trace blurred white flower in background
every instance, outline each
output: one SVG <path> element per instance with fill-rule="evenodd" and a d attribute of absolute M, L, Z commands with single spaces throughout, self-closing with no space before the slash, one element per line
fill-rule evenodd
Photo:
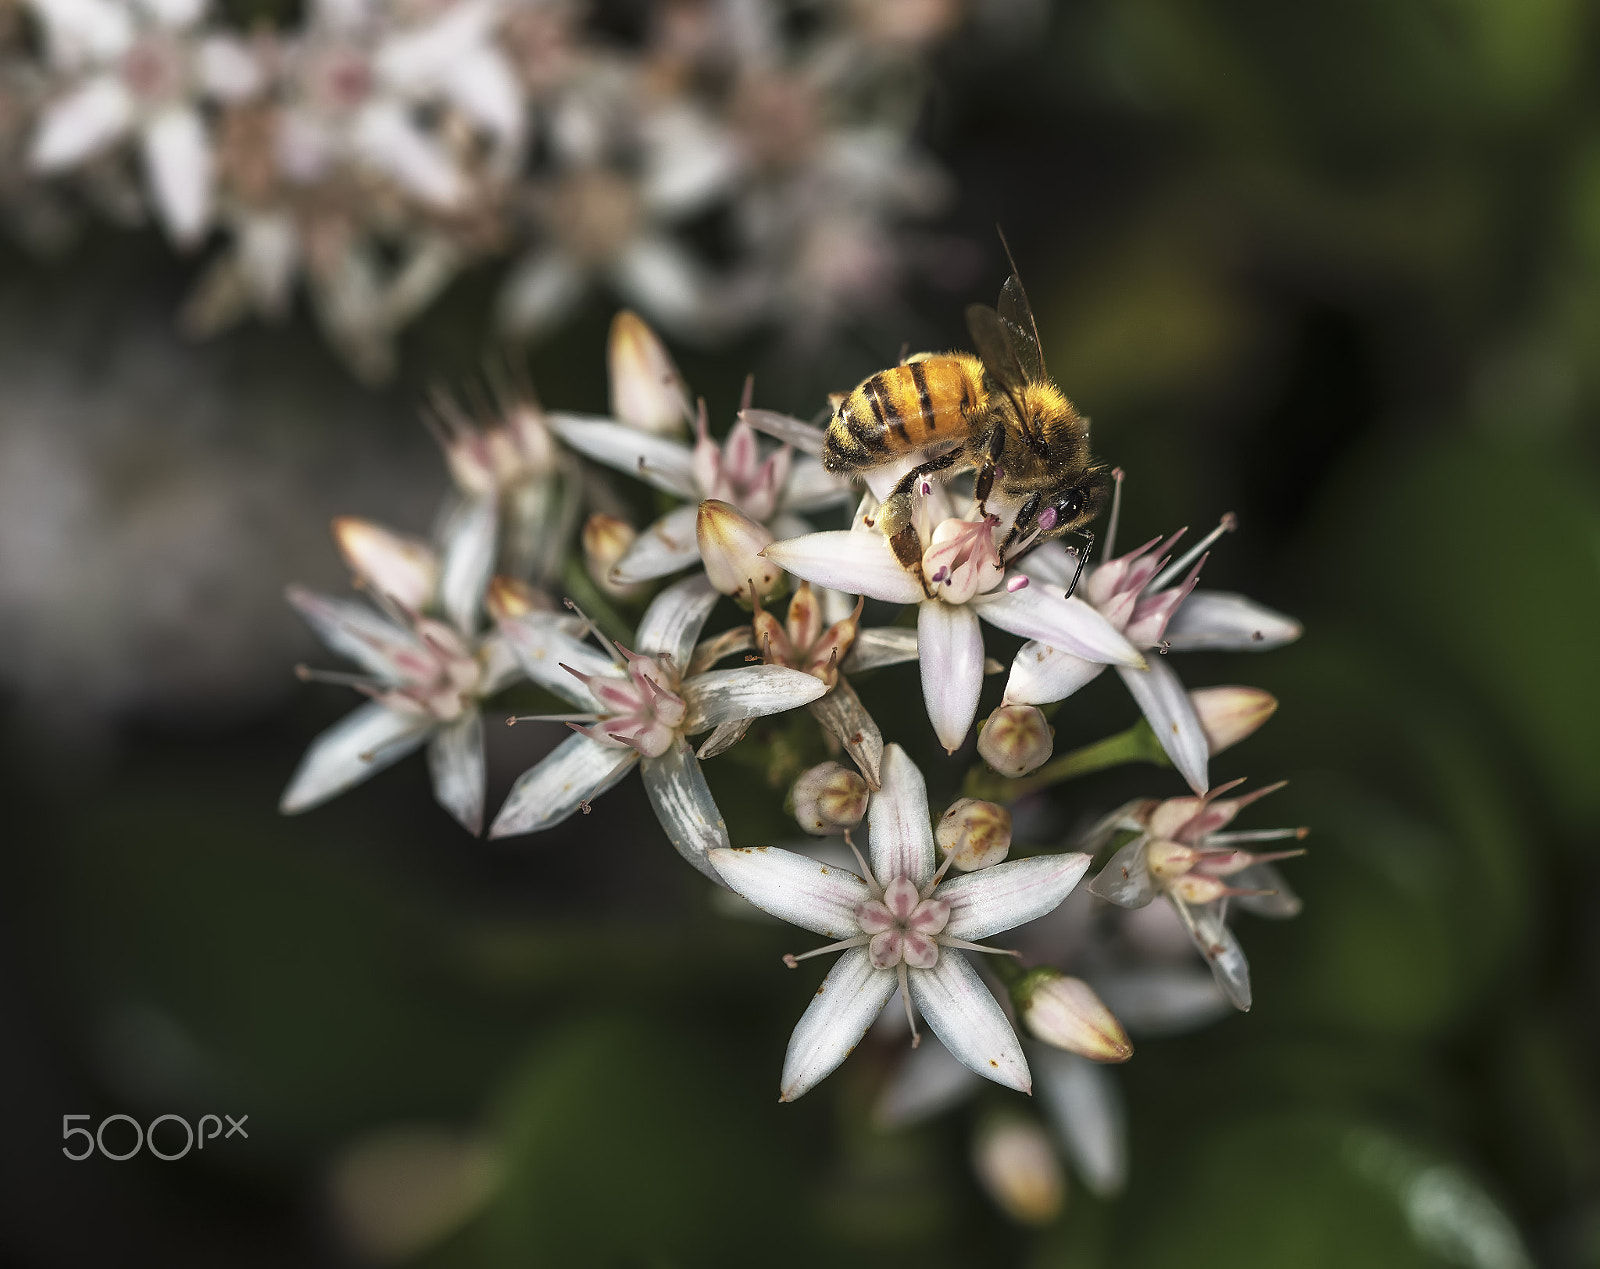
<path fill-rule="evenodd" d="M 215 229 L 223 240 L 182 313 L 185 329 L 203 336 L 250 317 L 281 318 L 302 285 L 327 338 L 361 377 L 380 380 L 394 370 L 393 338 L 465 268 L 489 257 L 508 264 L 497 307 L 506 332 L 530 339 L 550 330 L 598 283 L 678 337 L 715 342 L 768 320 L 807 333 L 885 303 L 927 253 L 901 230 L 945 204 L 949 179 L 914 143 L 930 52 L 969 18 L 963 0 L 882 4 L 830 0 L 797 26 L 783 5 L 752 0 L 685 0 L 651 7 L 642 31 L 622 39 L 581 6 L 557 0 L 313 0 L 296 27 L 235 29 L 206 0 L 25 0 L 39 40 L 0 36 L 0 90 L 5 109 L 0 199 L 23 207 L 46 179 L 127 221 L 150 212 L 175 244 L 195 248 Z"/>

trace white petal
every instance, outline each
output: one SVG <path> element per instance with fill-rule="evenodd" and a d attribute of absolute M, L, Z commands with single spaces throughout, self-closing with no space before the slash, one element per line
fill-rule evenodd
<path fill-rule="evenodd" d="M 61 171 L 76 165 L 123 137 L 133 122 L 134 112 L 132 100 L 120 80 L 103 75 L 92 79 L 73 92 L 46 107 L 33 138 L 29 161 L 34 170 L 47 173 Z"/>
<path fill-rule="evenodd" d="M 493 569 L 496 547 L 497 512 L 493 498 L 480 498 L 465 503 L 454 511 L 441 534 L 443 556 L 440 579 L 440 602 L 451 622 L 464 633 L 471 634 L 478 629 L 480 608 Z"/>
<path fill-rule="evenodd" d="M 1192 702 L 1177 676 L 1161 657 L 1152 657 L 1146 671 L 1116 667 L 1174 766 L 1198 795 L 1209 788 L 1207 770 L 1209 754 L 1208 743 Z"/>
<path fill-rule="evenodd" d="M 844 672 L 853 673 L 916 660 L 918 655 L 918 635 L 916 629 L 901 627 L 879 627 L 859 630 L 851 649 L 841 667 Z"/>
<path fill-rule="evenodd" d="M 1038 544 L 1016 564 L 1017 570 L 1029 576 L 1033 584 L 1059 588 L 1064 592 L 1078 572 L 1079 555 L 1062 542 L 1053 540 Z M 1085 578 L 1091 570 L 1086 567 L 1084 571 Z"/>
<path fill-rule="evenodd" d="M 1118 849 L 1102 870 L 1089 885 L 1090 892 L 1116 905 L 1127 908 L 1143 907 L 1155 897 L 1155 889 L 1146 862 L 1146 848 L 1150 838 L 1142 834 Z"/>
<path fill-rule="evenodd" d="M 1164 639 L 1174 651 L 1209 650 L 1264 651 L 1280 647 L 1298 638 L 1303 630 L 1299 622 L 1238 594 L 1197 590 L 1184 600 L 1167 626 Z"/>
<path fill-rule="evenodd" d="M 724 192 L 737 173 L 740 152 L 732 136 L 703 112 L 687 106 L 658 106 L 641 119 L 645 155 L 641 180 L 641 195 L 652 214 L 673 220 L 699 211 Z"/>
<path fill-rule="evenodd" d="M 921 681 L 927 713 L 939 741 L 952 754 L 965 742 L 974 720 L 982 686 L 985 659 L 981 629 L 977 614 L 967 605 L 947 604 L 938 600 L 926 600 L 919 605 L 917 634 L 921 665 Z"/>
<path fill-rule="evenodd" d="M 376 702 L 369 702 L 320 734 L 312 743 L 281 798 L 279 808 L 284 815 L 306 811 L 326 801 L 417 749 L 426 739 L 433 725 L 431 718 L 401 713 Z"/>
<path fill-rule="evenodd" d="M 1277 866 L 1271 863 L 1259 863 L 1243 869 L 1232 877 L 1231 884 L 1240 889 L 1254 889 L 1270 892 L 1265 894 L 1236 896 L 1233 901 L 1240 909 L 1268 919 L 1289 919 L 1297 916 L 1303 907 L 1303 903 L 1290 886 Z"/>
<path fill-rule="evenodd" d="M 189 27 L 199 20 L 206 8 L 205 0 L 140 0 L 140 5 L 157 23 L 173 30 L 180 30 Z"/>
<path fill-rule="evenodd" d="M 581 805 L 609 789 L 630 770 L 639 754 L 632 749 L 604 744 L 585 735 L 573 734 L 533 767 L 523 773 L 514 784 L 488 833 L 494 838 L 546 830 L 571 816 Z"/>
<path fill-rule="evenodd" d="M 795 1101 L 839 1066 L 853 1050 L 898 985 L 894 972 L 872 968 L 866 948 L 853 948 L 844 952 L 829 972 L 793 1032 L 787 1048 L 781 1081 L 780 1101 Z"/>
<path fill-rule="evenodd" d="M 196 75 L 206 94 L 223 101 L 234 102 L 249 98 L 261 89 L 265 79 L 262 65 L 246 41 L 230 34 L 213 34 L 205 37 L 199 44 L 196 60 Z"/>
<path fill-rule="evenodd" d="M 946 931 L 953 937 L 969 940 L 978 940 L 1025 923 L 1053 911 L 1075 887 L 1088 868 L 1092 857 L 1083 853 L 1068 853 L 1013 860 L 945 881 L 935 893 L 952 904 Z"/>
<path fill-rule="evenodd" d="M 546 416 L 550 427 L 572 448 L 593 459 L 678 496 L 698 501 L 701 495 L 694 476 L 691 449 L 671 439 L 647 434 L 608 419 L 557 412 Z"/>
<path fill-rule="evenodd" d="M 1106 667 L 1105 663 L 1092 662 L 1034 640 L 1023 645 L 1014 658 L 1005 690 L 1006 703 L 1039 705 L 1065 699 L 1102 673 Z"/>
<path fill-rule="evenodd" d="M 363 603 L 326 596 L 300 587 L 290 587 L 286 594 L 288 601 L 301 615 L 330 649 L 356 662 L 369 672 L 389 682 L 397 682 L 407 677 L 409 667 L 429 667 L 434 660 L 428 649 L 409 632 Z"/>
<path fill-rule="evenodd" d="M 856 694 L 847 679 L 841 675 L 832 690 L 808 706 L 808 712 L 837 740 L 856 764 L 871 789 L 880 788 L 884 744 L 881 731 Z"/>
<path fill-rule="evenodd" d="M 657 520 L 638 536 L 612 569 L 609 580 L 618 585 L 629 585 L 671 575 L 700 562 L 700 555 L 696 534 L 698 504 L 689 503 L 676 508 Z"/>
<path fill-rule="evenodd" d="M 727 828 L 712 796 L 692 747 L 680 735 L 672 748 L 662 755 L 641 759 L 641 772 L 644 785 L 661 826 L 674 846 L 684 858 L 713 880 L 721 880 L 708 858 L 709 851 L 730 846 Z"/>
<path fill-rule="evenodd" d="M 1026 1093 L 1031 1090 L 1031 1077 L 1025 1057 L 1006 1016 L 967 959 L 959 952 L 944 948 L 932 970 L 913 969 L 908 973 L 912 998 L 922 1017 L 959 1061 L 986 1078 Z"/>
<path fill-rule="evenodd" d="M 428 760 L 436 800 L 465 828 L 475 836 L 481 832 L 486 789 L 486 772 L 481 712 L 474 707 L 456 721 L 441 728 L 429 743 Z"/>
<path fill-rule="evenodd" d="M 951 1055 L 936 1036 L 924 1036 L 920 1046 L 907 1052 L 898 1070 L 881 1093 L 873 1111 L 873 1120 L 883 1127 L 894 1128 L 908 1126 L 925 1120 L 957 1105 L 978 1088 L 976 1074 Z"/>
<path fill-rule="evenodd" d="M 731 889 L 768 914 L 833 940 L 849 938 L 860 932 L 855 913 L 859 906 L 874 896 L 866 882 L 855 874 L 803 855 L 770 846 L 714 849 L 708 858 L 718 874 Z"/>
<path fill-rule="evenodd" d="M 847 479 L 828 473 L 819 461 L 807 457 L 794 460 L 779 503 L 782 510 L 795 513 L 803 513 L 843 504 L 852 500 L 854 496 L 853 486 Z"/>
<path fill-rule="evenodd" d="M 896 560 L 885 537 L 876 532 L 829 531 L 773 542 L 763 554 L 797 577 L 825 586 L 893 603 L 913 603 L 925 598 L 920 584 Z"/>
<path fill-rule="evenodd" d="M 142 133 L 144 161 L 157 213 L 170 237 L 178 243 L 191 243 L 202 235 L 209 222 L 212 204 L 213 157 L 199 112 L 183 106 L 166 109 L 147 122 Z"/>
<path fill-rule="evenodd" d="M 88 63 L 108 63 L 124 54 L 133 41 L 135 25 L 129 8 L 116 0 L 32 0 L 30 5 L 44 26 L 51 62 L 59 68 L 76 68 Z"/>
<path fill-rule="evenodd" d="M 708 671 L 683 683 L 682 694 L 689 708 L 682 728 L 686 735 L 696 735 L 729 721 L 766 716 L 797 708 L 820 698 L 828 689 L 820 679 L 801 671 L 775 665 L 751 665 L 736 669 Z"/>
<path fill-rule="evenodd" d="M 1042 1046 L 1031 1050 L 1039 1089 L 1046 1113 L 1078 1176 L 1092 1193 L 1103 1199 L 1116 1196 L 1126 1185 L 1128 1166 L 1126 1116 L 1118 1079 L 1109 1068 L 1063 1050 Z"/>
<path fill-rule="evenodd" d="M 467 191 L 467 185 L 451 158 L 434 140 L 419 129 L 399 102 L 379 98 L 363 108 L 353 128 L 353 140 L 362 157 L 418 199 L 436 209 L 451 210 L 461 202 Z"/>
<path fill-rule="evenodd" d="M 612 282 L 621 294 L 664 326 L 692 332 L 706 324 L 711 313 L 706 279 L 695 259 L 672 241 L 658 236 L 641 236 L 628 245 L 612 264 Z"/>
<path fill-rule="evenodd" d="M 1216 982 L 1236 1009 L 1247 1012 L 1253 1003 L 1248 962 L 1234 934 L 1225 923 L 1220 904 L 1193 907 L 1176 900 L 1174 905 L 1189 931 L 1194 943 L 1210 966 Z"/>
<path fill-rule="evenodd" d="M 681 580 L 666 588 L 655 597 L 642 617 L 636 635 L 634 651 L 647 655 L 667 654 L 680 670 L 688 665 L 703 625 L 720 596 L 702 572 Z"/>
<path fill-rule="evenodd" d="M 1139 1038 L 1159 1038 L 1182 1034 L 1212 1022 L 1228 1013 L 1231 1005 L 1209 972 L 1196 968 L 1160 967 L 1117 971 L 1093 977 L 1090 984 L 1131 1034 Z"/>
<path fill-rule="evenodd" d="M 1142 666 L 1145 658 L 1093 607 L 1077 596 L 1067 600 L 1058 592 L 1037 584 L 1012 592 L 1003 588 L 972 599 L 983 619 L 1007 631 L 1029 639 L 1035 639 L 1088 660 L 1119 665 Z"/>
<path fill-rule="evenodd" d="M 821 454 L 825 441 L 825 431 L 821 428 L 786 415 L 763 409 L 749 409 L 740 412 L 739 418 L 758 431 L 771 436 L 805 454 L 815 456 Z"/>
<path fill-rule="evenodd" d="M 498 625 L 524 672 L 534 682 L 586 710 L 597 709 L 597 703 L 580 680 L 561 667 L 565 664 L 586 675 L 616 676 L 619 668 L 589 642 L 574 639 L 561 628 L 560 619 L 551 614 L 533 613 L 504 620 Z"/>
<path fill-rule="evenodd" d="M 514 72 L 505 57 L 495 49 L 482 46 L 460 59 L 445 72 L 444 87 L 449 97 L 465 114 L 494 135 L 503 145 L 514 146 L 524 133 L 524 103 Z"/>
<path fill-rule="evenodd" d="M 925 782 L 922 774 L 900 746 L 892 744 L 885 747 L 882 765 L 882 789 L 870 797 L 868 815 L 871 865 L 878 881 L 884 885 L 896 877 L 906 877 L 920 888 L 933 875 L 935 852 Z"/>
<path fill-rule="evenodd" d="M 373 60 L 378 75 L 385 85 L 401 94 L 424 92 L 442 80 L 451 68 L 482 46 L 494 17 L 493 9 L 487 4 L 464 0 L 444 10 L 435 20 L 386 38 Z"/>
<path fill-rule="evenodd" d="M 712 730 L 711 735 L 696 749 L 696 756 L 702 761 L 721 754 L 743 740 L 751 725 L 752 719 L 738 719 L 720 724 Z"/>
<path fill-rule="evenodd" d="M 581 297 L 588 283 L 587 271 L 574 258 L 556 248 L 529 252 L 510 270 L 502 286 L 497 303 L 497 320 L 502 328 L 511 334 L 531 339 L 547 333 Z"/>

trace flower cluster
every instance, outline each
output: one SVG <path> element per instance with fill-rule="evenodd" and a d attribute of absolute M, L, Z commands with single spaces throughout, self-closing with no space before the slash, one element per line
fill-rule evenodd
<path fill-rule="evenodd" d="M 25 17 L 0 32 L 0 190 L 35 237 L 60 230 L 68 190 L 126 223 L 150 215 L 180 248 L 216 238 L 216 253 L 184 310 L 185 325 L 203 335 L 250 316 L 280 317 L 302 286 L 328 338 L 360 374 L 379 378 L 392 368 L 392 337 L 470 263 L 492 257 L 510 261 L 498 307 L 508 332 L 538 335 L 599 281 L 683 335 L 713 340 L 763 318 L 813 326 L 886 297 L 912 254 L 897 227 L 942 202 L 946 178 L 911 142 L 926 52 L 964 20 L 963 4 L 833 1 L 818 5 L 802 39 L 779 3 L 695 0 L 646 7 L 641 31 L 613 33 L 572 0 L 309 0 L 298 26 L 231 28 L 207 0 L 22 0 Z M 722 240 L 708 250 L 704 225 L 722 225 Z"/>
<path fill-rule="evenodd" d="M 782 960 L 793 970 L 816 954 L 839 953 L 792 1033 L 780 1077 L 780 1100 L 794 1101 L 835 1070 L 868 1034 L 909 1030 L 912 1051 L 879 1094 L 878 1119 L 898 1125 L 953 1105 L 980 1077 L 1025 1093 L 1040 1085 L 1048 1127 L 1022 1114 L 979 1126 L 975 1171 L 1018 1220 L 1049 1219 L 1063 1192 L 1056 1145 L 1095 1191 L 1114 1193 L 1128 1167 L 1120 1093 L 1108 1067 L 1132 1058 L 1132 1036 L 1169 1034 L 1251 1006 L 1249 968 L 1229 915 L 1293 916 L 1300 906 L 1274 865 L 1301 849 L 1256 849 L 1306 831 L 1230 827 L 1255 798 L 1210 783 L 1211 759 L 1264 725 L 1277 705 L 1269 693 L 1239 685 L 1186 690 L 1164 658 L 1181 649 L 1263 650 L 1297 638 L 1298 624 L 1241 596 L 1197 588 L 1207 553 L 1233 519 L 1178 556 L 1179 534 L 1115 555 L 1121 474 L 1100 562 L 1032 534 L 1005 544 L 1014 506 L 977 503 L 967 483 L 922 481 L 910 517 L 925 550 L 902 563 L 877 524 L 879 498 L 898 473 L 867 472 L 865 492 L 822 470 L 818 429 L 745 403 L 721 440 L 653 331 L 633 313 L 619 314 L 609 336 L 612 414 L 596 417 L 543 409 L 527 387 L 499 389 L 488 415 L 474 417 L 443 395 L 427 408 L 455 481 L 434 544 L 351 518 L 335 521 L 335 537 L 366 603 L 290 589 L 290 602 L 361 674 L 302 672 L 353 686 L 370 701 L 315 741 L 283 797 L 285 812 L 305 811 L 424 744 L 439 804 L 475 834 L 485 818 L 484 700 L 518 680 L 560 702 L 559 711 L 510 719 L 550 725 L 553 746 L 518 778 L 487 829 L 492 838 L 538 833 L 569 819 L 636 769 L 667 840 L 742 913 L 776 917 L 830 941 Z M 1168 766 L 1193 792 L 1129 803 L 1056 848 L 1014 839 L 1013 804 L 1082 774 L 1136 760 Z M 721 814 L 702 765 L 742 743 L 784 784 L 803 842 L 792 847 L 740 841 Z M 1112 666 L 1143 716 L 1126 731 L 1058 757 L 1048 713 Z M 851 681 L 915 661 L 926 715 L 888 741 Z M 972 754 L 963 787 L 931 788 L 903 744 L 921 735 L 951 755 Z M 623 476 L 678 502 L 641 530 L 626 520 Z M 999 705 L 978 725 L 985 676 L 1005 674 Z M 989 656 L 993 630 L 1012 637 L 1010 666 Z M 831 754 L 807 767 L 794 753 Z M 1007 947 L 985 941 L 1016 929 Z"/>

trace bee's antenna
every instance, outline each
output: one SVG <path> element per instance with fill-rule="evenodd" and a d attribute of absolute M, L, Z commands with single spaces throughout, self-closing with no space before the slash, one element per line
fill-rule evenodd
<path fill-rule="evenodd" d="M 1012 276 L 1019 276 L 1014 257 L 1003 229 L 997 221 L 996 230 L 1003 247 Z"/>

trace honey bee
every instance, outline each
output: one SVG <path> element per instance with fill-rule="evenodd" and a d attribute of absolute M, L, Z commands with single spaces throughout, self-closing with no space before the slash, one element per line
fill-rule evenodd
<path fill-rule="evenodd" d="M 1037 529 L 1042 540 L 1075 531 L 1086 540 L 1077 565 L 1079 575 L 1095 538 L 1085 527 L 1101 511 L 1108 489 L 1107 469 L 1092 459 L 1087 422 L 1045 373 L 1034 316 L 1012 261 L 1012 272 L 1001 290 L 997 308 L 975 303 L 967 308 L 967 322 L 977 353 L 919 353 L 871 376 L 838 401 L 827 429 L 821 456 L 826 469 L 837 474 L 863 471 L 908 454 L 954 443 L 911 469 L 894 487 L 881 508 L 878 522 L 900 563 L 920 577 L 923 547 L 912 519 L 912 494 L 918 482 L 936 473 L 976 469 L 975 494 L 980 513 L 988 515 L 987 501 L 995 491 L 1017 512 L 997 551 L 1001 561 L 1013 541 Z"/>

